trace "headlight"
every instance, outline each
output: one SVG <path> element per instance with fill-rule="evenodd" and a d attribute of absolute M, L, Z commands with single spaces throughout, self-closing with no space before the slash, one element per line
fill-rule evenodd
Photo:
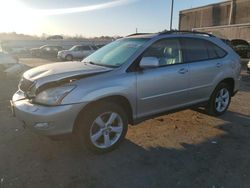
<path fill-rule="evenodd" d="M 37 103 L 48 105 L 56 105 L 60 104 L 64 97 L 70 93 L 76 86 L 75 86 L 69 85 L 71 86 L 63 86 L 55 88 L 48 89 L 44 91 L 43 91 L 37 95 L 34 101 Z"/>
<path fill-rule="evenodd" d="M 34 98 L 36 95 L 36 91 L 35 82 L 31 87 L 26 93 L 27 97 L 30 98 Z"/>

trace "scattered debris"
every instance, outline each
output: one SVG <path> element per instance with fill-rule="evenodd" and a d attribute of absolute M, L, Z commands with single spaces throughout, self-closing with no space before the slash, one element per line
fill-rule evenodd
<path fill-rule="evenodd" d="M 218 142 L 214 140 L 215 141 L 210 142 L 213 144 L 217 144 Z"/>
<path fill-rule="evenodd" d="M 164 122 L 164 119 L 162 118 L 157 118 L 156 120 L 160 122 Z"/>

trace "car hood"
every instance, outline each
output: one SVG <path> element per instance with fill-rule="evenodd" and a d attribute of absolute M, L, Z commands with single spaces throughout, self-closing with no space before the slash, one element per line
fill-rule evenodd
<path fill-rule="evenodd" d="M 62 50 L 57 53 L 66 53 L 71 51 L 69 50 Z"/>
<path fill-rule="evenodd" d="M 31 69 L 25 72 L 23 75 L 24 78 L 33 82 L 35 82 L 39 85 L 42 85 L 46 83 L 52 82 L 56 82 L 61 80 L 79 78 L 99 73 L 107 72 L 108 71 L 113 70 L 112 68 L 104 67 L 96 65 L 94 65 L 75 61 L 77 62 L 64 62 L 48 64 Z"/>

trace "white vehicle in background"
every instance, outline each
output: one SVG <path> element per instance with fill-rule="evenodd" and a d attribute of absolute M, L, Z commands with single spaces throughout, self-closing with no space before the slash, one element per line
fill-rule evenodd
<path fill-rule="evenodd" d="M 97 47 L 92 45 L 76 45 L 74 46 L 68 50 L 63 50 L 58 52 L 58 56 L 57 54 L 58 59 L 64 60 L 71 61 L 74 59 L 82 59 L 88 56 L 97 50 Z"/>

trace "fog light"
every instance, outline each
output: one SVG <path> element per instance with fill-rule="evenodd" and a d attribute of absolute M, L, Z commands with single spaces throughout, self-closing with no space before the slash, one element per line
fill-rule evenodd
<path fill-rule="evenodd" d="M 49 123 L 36 123 L 34 126 L 35 128 L 40 129 L 48 129 L 49 127 Z"/>

